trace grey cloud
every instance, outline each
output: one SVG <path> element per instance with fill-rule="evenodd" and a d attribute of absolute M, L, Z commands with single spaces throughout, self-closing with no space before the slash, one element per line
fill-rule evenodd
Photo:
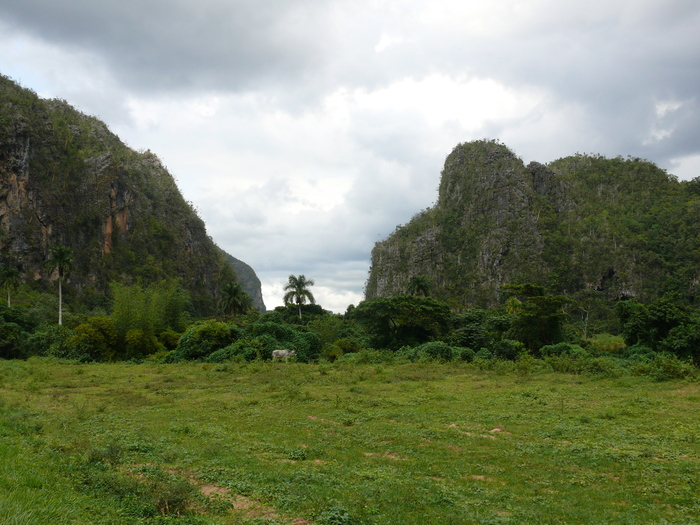
<path fill-rule="evenodd" d="M 266 81 L 298 78 L 322 59 L 324 52 L 323 42 L 328 36 L 320 19 L 324 9 L 321 2 L 290 1 L 282 2 L 200 0 L 196 2 L 184 0 L 122 0 L 118 2 L 96 2 L 92 0 L 51 1 L 37 0 L 9 0 L 0 4 L 0 16 L 41 39 L 77 48 L 88 49 L 103 56 L 123 83 L 134 89 L 180 90 L 197 87 L 211 89 L 248 89 Z"/>

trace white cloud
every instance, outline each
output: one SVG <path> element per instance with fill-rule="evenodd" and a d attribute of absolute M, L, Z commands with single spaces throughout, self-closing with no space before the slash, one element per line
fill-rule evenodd
<path fill-rule="evenodd" d="M 155 0 L 146 4 L 132 0 L 119 2 L 7 0 L 0 5 L 0 70 L 45 96 L 65 98 L 82 111 L 99 116 L 132 148 L 153 150 L 172 172 L 185 196 L 199 208 L 213 238 L 226 250 L 251 265 L 261 278 L 267 305 L 281 304 L 281 290 L 289 274 L 304 274 L 316 281 L 316 297 L 323 306 L 340 312 L 361 297 L 372 245 L 434 201 L 444 158 L 457 143 L 480 138 L 498 138 L 526 160 L 545 162 L 577 152 L 647 157 L 685 179 L 700 175 L 700 31 L 700 3 L 686 0 L 598 0 L 575 4 L 550 0 L 464 0 L 291 0 L 281 5 L 250 0 Z"/>

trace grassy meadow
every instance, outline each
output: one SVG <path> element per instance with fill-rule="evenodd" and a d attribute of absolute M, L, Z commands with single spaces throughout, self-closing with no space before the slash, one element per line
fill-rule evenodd
<path fill-rule="evenodd" d="M 532 371 L 484 370 L 469 364 L 308 364 L 257 362 L 242 364 L 74 364 L 33 357 L 26 361 L 0 361 L 0 524 L 333 524 L 574 524 L 578 523 L 673 524 L 700 523 L 700 383 L 693 381 L 658 381 L 628 375 L 610 379 Z"/>

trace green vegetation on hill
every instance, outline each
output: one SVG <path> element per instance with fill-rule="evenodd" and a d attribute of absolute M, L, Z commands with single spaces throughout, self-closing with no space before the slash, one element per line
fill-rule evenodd
<path fill-rule="evenodd" d="M 215 314 L 222 286 L 237 279 L 232 263 L 207 235 L 204 224 L 190 204 L 182 197 L 172 176 L 152 151 L 136 152 L 129 148 L 98 119 L 84 115 L 62 100 L 44 100 L 0 74 L 0 265 L 18 268 L 24 284 L 38 291 L 51 291 L 51 272 L 43 266 L 52 249 L 63 246 L 73 252 L 71 283 L 65 282 L 66 303 L 75 311 L 90 311 L 95 305 L 97 296 L 106 296 L 112 282 L 145 286 L 176 277 L 190 296 L 192 312 L 197 315 Z M 258 308 L 264 309 L 258 281 L 247 265 L 236 260 L 246 271 L 244 283 Z"/>
<path fill-rule="evenodd" d="M 557 160 L 546 166 L 535 162 L 526 165 L 505 146 L 491 140 L 459 144 L 446 159 L 435 207 L 419 212 L 408 224 L 399 227 L 385 240 L 377 243 L 372 252 L 372 264 L 366 288 L 366 299 L 407 294 L 412 279 L 420 275 L 430 283 L 430 294 L 459 308 L 495 306 L 501 301 L 501 286 L 514 283 L 533 283 L 544 287 L 550 293 L 572 295 L 594 290 L 611 303 L 617 300 L 634 298 L 647 304 L 669 293 L 677 293 L 693 302 L 698 294 L 700 242 L 696 232 L 700 223 L 700 179 L 682 183 L 651 163 L 643 160 L 580 155 Z"/>

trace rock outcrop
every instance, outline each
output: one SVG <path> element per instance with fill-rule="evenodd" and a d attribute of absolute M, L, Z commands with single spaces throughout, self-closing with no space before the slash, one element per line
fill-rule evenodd
<path fill-rule="evenodd" d="M 458 145 L 446 159 L 436 205 L 417 214 L 407 225 L 399 226 L 391 236 L 375 245 L 365 293 L 367 299 L 405 294 L 412 276 L 425 276 L 432 285 L 432 295 L 460 307 L 497 305 L 502 284 L 530 282 L 542 285 L 554 293 L 572 293 L 586 289 L 602 291 L 611 299 L 626 297 L 652 299 L 671 291 L 695 296 L 700 275 L 696 261 L 700 248 L 697 214 L 690 216 L 685 210 L 700 205 L 691 183 L 681 183 L 653 164 L 639 159 L 608 159 L 598 156 L 575 155 L 544 165 L 534 161 L 526 166 L 513 152 L 499 142 L 482 140 Z"/>
<path fill-rule="evenodd" d="M 147 283 L 167 278 L 178 278 L 189 292 L 199 313 L 210 313 L 214 310 L 219 289 L 228 280 L 236 279 L 235 271 L 223 252 L 207 234 L 204 223 L 182 196 L 173 178 L 154 153 L 132 151 L 99 120 L 80 113 L 64 101 L 40 99 L 36 94 L 0 75 L 0 264 L 11 264 L 18 268 L 26 281 L 42 286 L 49 278 L 43 265 L 52 247 L 60 245 L 72 248 L 74 255 L 71 289 L 79 295 L 88 291 L 104 293 L 110 281 Z M 258 282 L 248 278 L 250 292 L 258 306 L 264 308 Z"/>

